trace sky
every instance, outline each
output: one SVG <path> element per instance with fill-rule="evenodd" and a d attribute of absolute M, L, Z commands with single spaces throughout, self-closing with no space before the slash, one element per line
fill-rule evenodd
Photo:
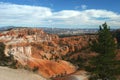
<path fill-rule="evenodd" d="M 112 28 L 120 28 L 120 0 L 0 0 L 0 27 L 6 26 L 10 26 L 29 27 L 44 27 L 61 28 L 98 28 L 99 26 L 105 22 Z"/>

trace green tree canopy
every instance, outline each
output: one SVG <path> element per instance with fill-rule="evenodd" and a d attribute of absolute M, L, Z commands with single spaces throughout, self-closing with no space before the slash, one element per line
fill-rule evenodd
<path fill-rule="evenodd" d="M 0 42 L 0 60 L 4 59 L 2 58 L 5 57 L 4 51 L 5 47 L 4 43 Z"/>
<path fill-rule="evenodd" d="M 120 69 L 119 71 L 118 67 L 119 69 L 118 65 L 120 64 L 119 61 L 115 60 L 116 52 L 115 53 L 116 49 L 116 45 L 113 37 L 110 31 L 110 27 L 108 27 L 107 23 L 105 23 L 100 26 L 99 27 L 98 36 L 97 34 L 97 39 L 92 42 L 91 49 L 99 54 L 97 55 L 99 56 L 94 57 L 91 61 L 92 67 L 92 75 L 94 75 L 92 79 L 90 80 L 95 80 L 99 79 L 106 80 L 104 79 L 112 80 L 116 80 L 116 77 L 114 77 L 118 74 L 119 74 Z"/>

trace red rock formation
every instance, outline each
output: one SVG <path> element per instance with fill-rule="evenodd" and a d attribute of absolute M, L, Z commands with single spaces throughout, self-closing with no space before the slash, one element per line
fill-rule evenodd
<path fill-rule="evenodd" d="M 43 31 L 44 30 L 31 28 L 30 29 L 24 28 L 17 29 L 13 29 L 9 31 L 1 33 L 0 36 L 0 41 L 4 42 L 6 45 L 5 53 L 8 57 L 10 55 L 8 54 L 13 54 L 15 59 L 24 66 L 28 66 L 29 68 L 34 69 L 36 66 L 38 69 L 38 73 L 44 76 L 44 77 L 51 78 L 58 76 L 64 75 L 72 73 L 76 71 L 76 67 L 70 63 L 66 61 L 62 60 L 62 56 L 64 56 L 70 53 L 76 53 L 76 55 L 73 55 L 69 58 L 76 57 L 77 55 L 86 56 L 81 54 L 80 55 L 80 51 L 88 45 L 88 42 L 91 37 L 92 36 L 86 36 L 88 35 L 82 36 L 70 37 L 64 38 L 60 38 L 56 35 L 48 34 Z"/>
<path fill-rule="evenodd" d="M 28 66 L 29 68 L 34 69 L 36 67 L 38 67 L 38 73 L 39 73 L 45 77 L 49 78 L 52 77 L 56 77 L 56 75 L 60 75 L 66 72 L 66 74 L 69 74 L 74 72 L 76 68 L 71 64 L 68 62 L 60 60 L 56 61 L 55 62 L 55 57 L 61 55 L 58 55 L 68 48 L 64 48 L 62 51 L 62 45 L 61 48 L 57 43 L 59 39 L 58 36 L 54 35 L 49 35 L 44 32 L 40 29 L 29 29 L 23 28 L 21 29 L 15 29 L 5 32 L 1 33 L 0 40 L 0 41 L 5 43 L 6 46 L 5 53 L 8 57 L 10 53 L 11 54 L 14 55 L 14 58 L 19 61 L 18 62 L 24 66 Z M 60 49 L 61 51 L 60 53 L 59 53 Z M 68 51 L 67 49 L 67 51 L 66 54 Z"/>

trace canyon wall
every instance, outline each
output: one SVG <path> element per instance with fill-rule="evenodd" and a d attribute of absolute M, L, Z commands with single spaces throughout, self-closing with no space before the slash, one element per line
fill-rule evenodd
<path fill-rule="evenodd" d="M 63 51 L 62 46 L 58 46 L 59 38 L 57 35 L 49 34 L 45 33 L 44 31 L 40 29 L 22 28 L 21 29 L 17 28 L 9 31 L 5 31 L 1 33 L 0 34 L 0 42 L 2 42 L 6 45 L 5 47 L 5 51 L 4 51 L 6 56 L 14 56 L 14 59 L 18 61 L 23 67 L 27 67 L 26 66 L 33 70 L 37 67 L 38 71 L 38 73 L 42 75 L 47 78 L 52 78 L 58 76 L 60 76 L 62 74 L 68 74 L 72 73 L 76 70 L 75 66 L 74 66 L 70 63 L 61 59 L 58 59 L 58 61 L 55 61 L 55 57 L 57 56 L 60 57 L 62 52 L 66 51 L 65 53 L 69 52 L 67 50 L 68 48 L 66 47 Z M 60 54 L 59 52 L 60 50 Z"/>
<path fill-rule="evenodd" d="M 95 38 L 95 37 L 91 35 L 77 36 L 70 37 L 60 38 L 56 35 L 52 34 L 48 34 L 44 32 L 44 31 L 40 29 L 30 28 L 16 28 L 14 29 L 0 33 L 0 42 L 2 42 L 6 45 L 5 47 L 5 51 L 4 51 L 6 56 L 14 56 L 14 59 L 18 61 L 19 64 L 15 66 L 23 65 L 21 66 L 26 67 L 31 69 L 34 71 L 38 70 L 37 71 L 37 72 L 47 78 L 52 78 L 59 77 L 73 73 L 77 70 L 77 67 L 72 64 L 73 63 L 68 62 L 69 59 L 74 57 L 77 58 L 78 56 L 79 55 L 84 56 L 87 58 L 82 51 L 87 48 L 88 44 L 88 41 Z M 80 54 L 83 53 L 82 55 Z M 75 53 L 77 54 L 74 54 Z"/>

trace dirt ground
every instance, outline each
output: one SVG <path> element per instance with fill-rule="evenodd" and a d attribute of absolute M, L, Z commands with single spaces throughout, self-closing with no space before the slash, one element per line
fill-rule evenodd
<path fill-rule="evenodd" d="M 0 80 L 48 80 L 44 78 L 39 75 L 36 74 L 26 70 L 22 69 L 13 69 L 5 67 L 1 67 L 0 65 Z"/>

